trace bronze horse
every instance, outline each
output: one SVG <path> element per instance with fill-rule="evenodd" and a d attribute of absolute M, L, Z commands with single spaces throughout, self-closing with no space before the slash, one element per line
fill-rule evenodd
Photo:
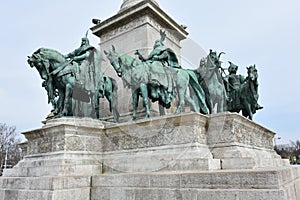
<path fill-rule="evenodd" d="M 99 111 L 94 109 L 99 108 L 99 100 L 96 98 L 105 96 L 108 100 L 110 104 L 110 110 L 113 111 L 115 121 L 118 121 L 119 114 L 117 111 L 117 98 L 113 97 L 117 89 L 115 82 L 101 73 L 97 74 L 99 82 L 95 83 L 94 90 L 87 90 L 80 80 L 81 77 L 76 77 L 76 73 L 75 70 L 78 69 L 77 63 L 67 60 L 62 54 L 55 50 L 44 48 L 40 48 L 31 55 L 33 56 L 29 56 L 27 61 L 31 67 L 35 67 L 38 71 L 42 79 L 44 80 L 43 85 L 47 91 L 48 95 L 48 103 L 50 102 L 55 110 L 56 110 L 53 117 L 70 116 L 74 116 L 77 114 L 73 113 L 72 104 L 72 97 L 76 102 L 77 100 L 80 107 L 80 102 L 85 102 L 90 104 L 91 109 L 88 108 L 89 116 L 94 118 L 99 116 Z M 58 99 L 56 100 L 57 95 Z"/>
<path fill-rule="evenodd" d="M 206 104 L 204 92 L 198 83 L 198 81 L 195 73 L 191 70 L 177 69 L 163 66 L 161 62 L 155 61 L 152 63 L 144 63 L 135 59 L 132 57 L 120 52 L 117 52 L 113 45 L 111 50 L 108 52 L 104 51 L 104 52 L 117 73 L 123 80 L 126 85 L 132 90 L 133 108 L 133 118 L 135 121 L 139 94 L 141 94 L 146 112 L 146 118 L 150 117 L 150 110 L 148 101 L 148 97 L 154 101 L 158 100 L 164 102 L 164 104 L 169 104 L 174 98 L 169 99 L 166 95 L 167 87 L 173 87 L 172 91 L 174 96 L 177 94 L 179 101 L 176 111 L 176 113 L 181 112 L 185 104 L 185 101 L 188 101 L 194 111 L 208 114 L 209 110 Z M 188 87 L 192 88 L 196 100 L 192 99 L 187 93 L 187 89 Z M 170 82 L 169 78 L 172 79 L 173 86 L 168 85 L 164 83 Z"/>
<path fill-rule="evenodd" d="M 258 91 L 258 72 L 254 64 L 253 66 L 251 66 L 247 67 L 247 72 L 248 76 L 246 78 L 244 82 L 241 86 L 240 96 L 242 107 L 242 112 L 243 116 L 248 117 L 251 121 L 253 118 L 253 114 L 255 114 L 257 109 L 258 110 L 264 108 L 262 107 L 258 104 L 258 96 L 259 98 Z"/>
<path fill-rule="evenodd" d="M 210 107 L 211 113 L 215 113 L 224 112 L 226 109 L 226 104 L 227 96 L 226 91 L 223 80 L 220 70 L 222 70 L 221 67 L 220 57 L 223 52 L 222 52 L 217 56 L 216 52 L 213 52 L 211 49 L 209 55 L 205 58 L 201 59 L 199 67 L 195 70 L 198 75 L 199 75 L 200 79 L 199 81 L 201 85 L 205 85 L 207 88 L 206 92 L 208 104 Z"/>

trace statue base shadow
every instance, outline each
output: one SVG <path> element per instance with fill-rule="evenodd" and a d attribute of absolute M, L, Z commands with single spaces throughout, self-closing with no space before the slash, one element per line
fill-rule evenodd
<path fill-rule="evenodd" d="M 289 165 L 288 160 L 281 159 L 273 149 L 273 141 L 275 133 L 239 115 L 230 113 L 223 113 L 207 116 L 195 113 L 177 114 L 118 124 L 103 122 L 97 120 L 85 118 L 62 118 L 50 120 L 40 129 L 23 133 L 28 141 L 27 146 L 22 146 L 27 155 L 14 168 L 4 170 L 4 176 L 0 178 L 0 200 L 17 199 L 94 199 L 238 199 L 287 199 L 300 199 L 300 167 Z"/>

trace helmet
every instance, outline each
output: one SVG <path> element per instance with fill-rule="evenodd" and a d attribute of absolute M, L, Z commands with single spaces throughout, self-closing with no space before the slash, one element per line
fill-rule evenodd
<path fill-rule="evenodd" d="M 87 38 L 88 32 L 87 30 L 85 37 L 82 38 L 82 44 L 89 45 L 89 39 Z"/>
<path fill-rule="evenodd" d="M 154 49 L 161 46 L 164 46 L 163 42 L 160 40 L 156 40 L 154 44 L 154 48 L 153 46 Z"/>

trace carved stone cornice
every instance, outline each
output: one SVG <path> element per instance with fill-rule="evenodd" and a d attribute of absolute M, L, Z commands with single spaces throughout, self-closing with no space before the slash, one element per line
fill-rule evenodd
<path fill-rule="evenodd" d="M 130 26 L 126 24 L 131 24 L 139 18 L 144 18 L 144 16 L 151 16 L 164 25 L 165 28 L 172 30 L 176 33 L 179 40 L 185 39 L 187 37 L 188 33 L 184 28 L 177 23 L 169 16 L 152 0 L 145 0 L 139 2 L 128 8 L 119 12 L 115 15 L 106 20 L 105 20 L 93 27 L 91 27 L 91 31 L 103 41 L 103 36 L 109 32 L 115 31 L 116 28 Z"/>

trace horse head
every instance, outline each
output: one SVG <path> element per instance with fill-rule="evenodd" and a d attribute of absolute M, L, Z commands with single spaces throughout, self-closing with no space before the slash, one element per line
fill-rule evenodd
<path fill-rule="evenodd" d="M 49 63 L 44 60 L 41 56 L 39 52 L 40 51 L 36 51 L 32 56 L 28 56 L 28 57 L 27 61 L 31 68 L 35 67 L 37 69 L 40 75 L 43 80 L 47 80 L 49 75 L 49 71 L 47 67 L 49 67 Z"/>
<path fill-rule="evenodd" d="M 228 71 L 231 75 L 231 73 L 235 74 L 237 72 L 238 68 L 238 66 L 230 61 L 228 61 L 229 64 Z"/>
<path fill-rule="evenodd" d="M 258 72 L 255 65 L 252 65 L 248 67 L 247 66 L 247 70 L 248 78 L 253 81 L 257 80 L 258 76 Z"/>
<path fill-rule="evenodd" d="M 210 49 L 209 56 L 208 54 L 207 59 L 208 67 L 210 68 L 214 67 L 215 69 L 216 67 L 219 68 L 221 67 L 221 63 L 220 58 L 222 54 L 226 54 L 223 52 L 219 53 L 219 54 L 218 56 L 216 51 L 212 51 L 212 49 Z"/>
<path fill-rule="evenodd" d="M 104 50 L 104 52 L 111 64 L 114 68 L 117 73 L 117 74 L 120 78 L 122 75 L 122 69 L 121 65 L 122 61 L 120 57 L 120 54 L 116 51 L 114 46 L 112 44 L 112 50 L 109 50 L 108 52 Z"/>

